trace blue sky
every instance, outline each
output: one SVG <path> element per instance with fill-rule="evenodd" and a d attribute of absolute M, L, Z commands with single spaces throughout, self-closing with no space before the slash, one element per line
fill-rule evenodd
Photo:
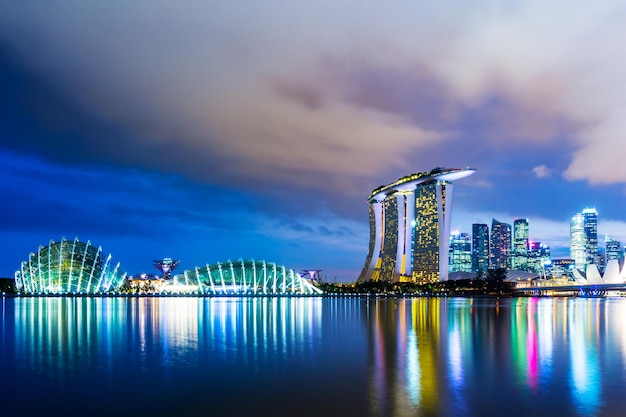
<path fill-rule="evenodd" d="M 626 174 L 626 97 L 624 45 L 626 41 L 626 7 L 620 1 L 524 1 L 432 2 L 398 1 L 392 5 L 366 1 L 264 2 L 122 2 L 0 2 L 0 187 L 2 191 L 0 276 L 10 277 L 28 255 L 50 240 L 79 237 L 101 246 L 130 273 L 150 272 L 152 260 L 168 256 L 182 260 L 180 269 L 237 258 L 261 258 L 300 269 L 322 269 L 328 280 L 350 281 L 357 277 L 366 256 L 369 235 L 366 199 L 372 189 L 410 173 L 430 170 L 436 166 L 477 168 L 477 173 L 456 183 L 452 227 L 469 232 L 473 223 L 529 218 L 531 239 L 550 245 L 555 256 L 568 256 L 570 217 L 590 205 L 599 211 L 599 232 L 626 242 L 625 190 Z"/>

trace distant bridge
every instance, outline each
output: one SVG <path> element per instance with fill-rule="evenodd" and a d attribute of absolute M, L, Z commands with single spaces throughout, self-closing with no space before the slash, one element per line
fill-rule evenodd
<path fill-rule="evenodd" d="M 571 285 L 549 286 L 536 286 L 516 288 L 515 290 L 517 294 L 524 295 L 544 296 L 557 295 L 581 296 L 586 297 L 590 296 L 601 297 L 606 296 L 607 292 L 612 291 L 626 291 L 626 283 L 621 283 L 617 284 L 585 284 Z"/>

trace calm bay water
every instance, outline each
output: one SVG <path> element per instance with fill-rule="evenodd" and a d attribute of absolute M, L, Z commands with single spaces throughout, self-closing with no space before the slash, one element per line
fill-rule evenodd
<path fill-rule="evenodd" d="M 0 415 L 104 415 L 333 416 L 626 416 L 626 299 L 453 299 L 211 298 L 118 298 L 0 298 Z"/>

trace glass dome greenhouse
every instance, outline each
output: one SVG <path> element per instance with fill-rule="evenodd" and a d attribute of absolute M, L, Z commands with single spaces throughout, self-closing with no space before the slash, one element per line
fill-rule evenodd
<path fill-rule="evenodd" d="M 165 292 L 176 292 L 181 293 L 190 292 L 202 294 L 233 294 L 266 295 L 315 295 L 323 292 L 291 269 L 271 262 L 240 259 L 236 261 L 230 261 L 197 267 L 192 270 L 186 270 L 181 274 L 174 276 L 167 285 L 161 289 Z"/>
<path fill-rule="evenodd" d="M 100 247 L 93 246 L 90 241 L 82 242 L 76 238 L 71 242 L 64 238 L 59 242 L 50 241 L 47 247 L 40 246 L 38 252 L 30 254 L 28 260 L 21 263 L 20 269 L 15 274 L 16 289 L 23 294 L 96 294 L 113 292 L 121 286 L 126 276 L 119 268 L 119 262 L 112 266 L 110 254 L 105 255 Z"/>

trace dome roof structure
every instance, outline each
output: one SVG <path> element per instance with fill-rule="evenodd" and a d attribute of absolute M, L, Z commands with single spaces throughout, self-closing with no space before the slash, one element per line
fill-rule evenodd
<path fill-rule="evenodd" d="M 170 292 L 191 292 L 209 295 L 213 294 L 284 295 L 312 295 L 319 294 L 323 292 L 293 270 L 271 262 L 240 259 L 236 261 L 219 262 L 212 265 L 207 265 L 190 270 L 186 270 L 181 274 L 175 275 L 167 286 L 163 287 L 161 291 Z"/>
<path fill-rule="evenodd" d="M 75 238 L 72 242 L 64 238 L 59 242 L 50 241 L 47 247 L 40 246 L 37 253 L 31 253 L 27 261 L 22 262 L 20 270 L 15 273 L 16 287 L 21 294 L 92 294 L 109 293 L 115 291 L 124 281 L 126 274 L 121 271 L 118 262 L 114 267 L 111 263 L 111 254 L 105 255 L 100 247 L 93 246 L 90 241 L 82 242 Z"/>

